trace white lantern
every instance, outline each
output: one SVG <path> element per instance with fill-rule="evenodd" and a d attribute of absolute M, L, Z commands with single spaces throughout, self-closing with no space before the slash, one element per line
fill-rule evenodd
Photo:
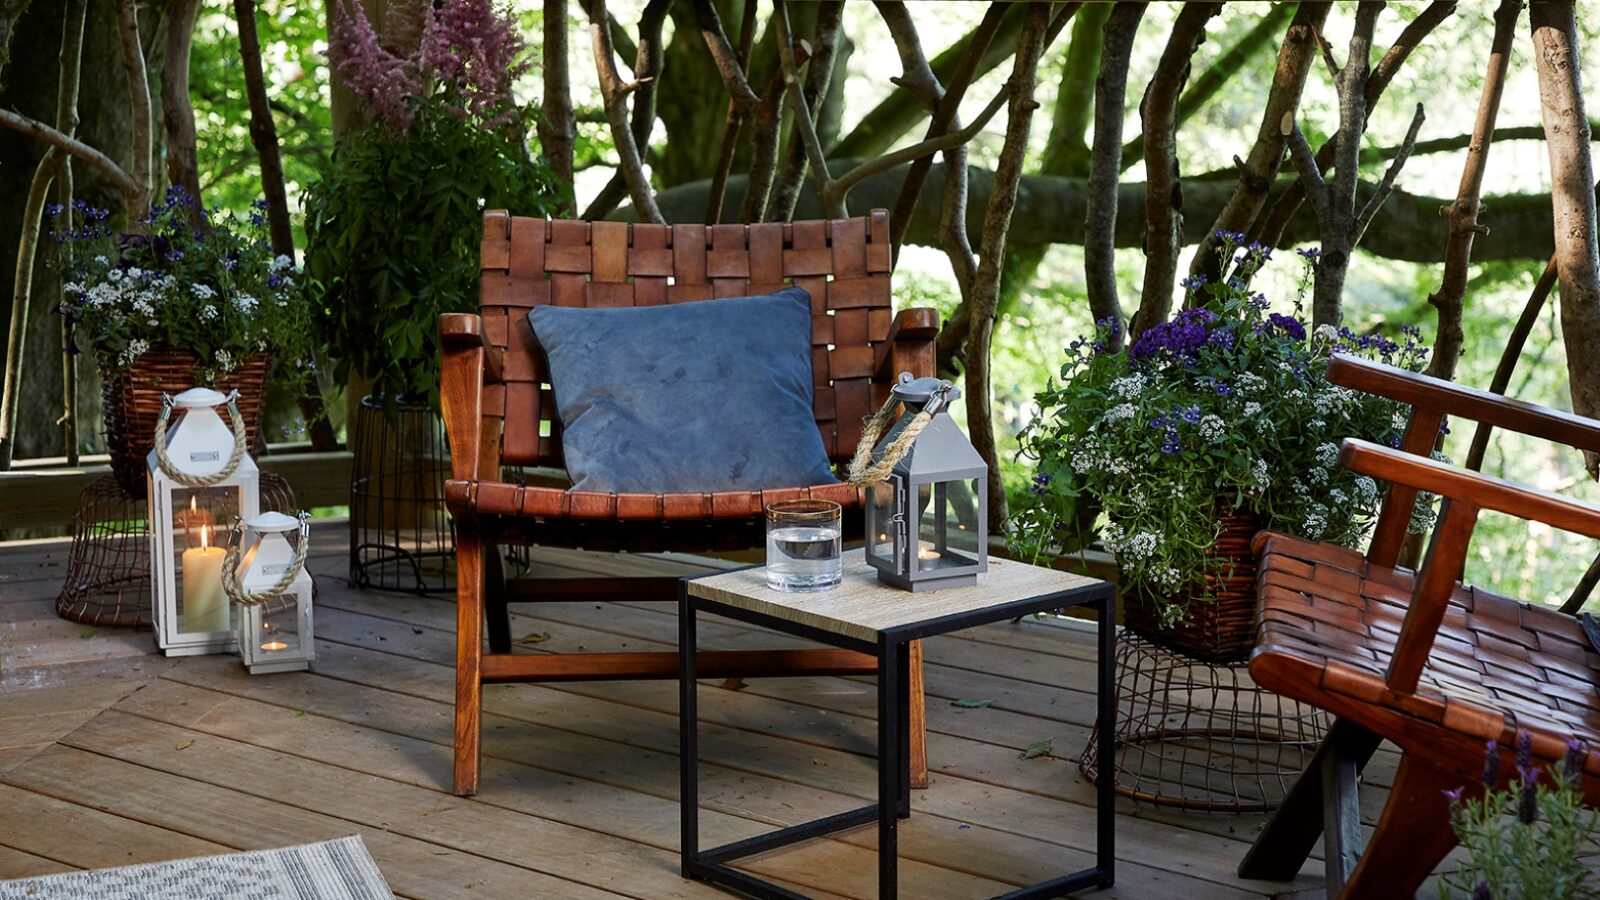
<path fill-rule="evenodd" d="M 167 398 L 156 428 L 154 448 L 146 459 L 152 570 L 152 614 L 158 646 L 169 656 L 229 652 L 235 645 L 234 615 L 223 587 L 224 536 L 218 531 L 239 518 L 252 518 L 259 513 L 259 470 L 246 451 L 246 430 L 236 404 L 236 394 L 224 395 L 208 388 L 195 388 Z M 225 405 L 232 423 L 225 423 L 216 410 Z M 176 423 L 166 428 L 174 408 L 179 412 Z"/>
<path fill-rule="evenodd" d="M 306 670 L 314 656 L 312 621 L 313 582 L 305 566 L 309 540 L 308 516 L 302 512 L 297 519 L 277 512 L 267 512 L 243 522 L 244 539 L 236 525 L 226 553 L 224 586 L 230 599 L 239 605 L 238 641 L 241 658 L 252 675 Z"/>

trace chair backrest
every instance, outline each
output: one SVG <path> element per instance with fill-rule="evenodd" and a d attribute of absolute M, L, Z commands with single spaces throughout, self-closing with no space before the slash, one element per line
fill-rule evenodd
<path fill-rule="evenodd" d="M 591 307 L 640 306 L 762 294 L 793 284 L 805 288 L 812 297 L 812 349 L 816 423 L 831 459 L 843 463 L 854 453 L 863 420 L 887 397 L 888 383 L 873 383 L 876 355 L 891 325 L 890 245 L 887 212 L 875 209 L 869 216 L 835 220 L 745 225 L 657 225 L 518 217 L 496 209 L 486 213 L 480 260 L 480 297 L 484 336 L 490 345 L 504 350 L 501 366 L 504 384 L 485 389 L 484 418 L 502 419 L 501 462 L 508 465 L 564 465 L 547 363 L 527 321 L 527 311 L 539 304 Z"/>

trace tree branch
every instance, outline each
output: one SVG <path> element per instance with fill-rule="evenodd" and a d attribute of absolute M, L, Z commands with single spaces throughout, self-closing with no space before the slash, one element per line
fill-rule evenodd
<path fill-rule="evenodd" d="M 647 147 L 656 116 L 656 95 L 661 76 L 663 58 L 662 29 L 671 0 L 651 0 L 642 11 L 638 27 L 640 37 L 634 46 L 635 60 L 633 67 L 637 88 L 634 92 L 630 126 L 634 143 L 643 152 Z M 610 213 L 628 194 L 627 179 L 620 167 L 580 217 L 589 220 L 602 218 Z"/>
<path fill-rule="evenodd" d="M 1399 36 L 1372 70 L 1365 89 L 1366 107 L 1369 111 L 1374 108 L 1382 94 L 1411 53 L 1440 23 L 1454 12 L 1457 4 L 1451 0 L 1435 0 L 1403 28 Z M 1293 218 L 1305 196 L 1295 187 L 1278 198 L 1256 231 L 1258 239 L 1269 246 L 1277 246 L 1288 221 Z M 1320 146 L 1316 155 L 1320 171 L 1326 172 L 1333 164 L 1338 139 L 1336 134 Z"/>
<path fill-rule="evenodd" d="M 1471 141 L 1455 201 L 1444 213 L 1451 227 L 1445 249 L 1445 262 L 1440 288 L 1429 295 L 1428 301 L 1436 310 L 1438 323 L 1433 350 L 1426 370 L 1429 375 L 1447 380 L 1453 380 L 1464 340 L 1462 317 L 1473 245 L 1477 234 L 1488 230 L 1477 222 L 1481 209 L 1480 199 L 1489 150 L 1493 140 L 1517 23 L 1522 7 L 1522 0 L 1502 0 L 1495 16 L 1495 28 Z"/>
<path fill-rule="evenodd" d="M 187 214 L 192 228 L 206 228 L 199 179 L 194 110 L 190 98 L 189 79 L 190 59 L 199 0 L 169 0 L 167 7 L 167 27 L 166 56 L 161 75 L 161 92 L 166 139 L 166 159 L 169 184 L 183 186 L 196 201 Z"/>
<path fill-rule="evenodd" d="M 838 34 L 846 9 L 841 0 L 818 4 L 810 59 L 806 59 L 805 89 L 802 94 L 806 112 L 803 127 L 810 131 L 813 141 L 791 141 L 778 178 L 778 194 L 774 194 L 767 217 L 771 221 L 788 221 L 792 217 L 808 172 L 826 163 L 826 153 L 816 124 L 834 77 L 834 59 L 838 49 Z M 789 14 L 786 7 L 781 17 L 785 33 L 789 28 Z M 795 114 L 795 130 L 802 128 L 802 120 Z M 817 150 L 811 151 L 811 143 Z"/>
<path fill-rule="evenodd" d="M 1394 188 L 1395 180 L 1411 154 L 1419 130 L 1425 119 L 1424 104 L 1418 103 L 1406 136 L 1401 145 L 1401 150 L 1391 162 L 1381 178 L 1377 188 L 1354 219 L 1353 243 L 1359 244 L 1372 219 Z"/>
<path fill-rule="evenodd" d="M 1146 7 L 1144 3 L 1120 3 L 1115 6 L 1104 27 L 1101 61 L 1095 96 L 1093 145 L 1087 191 L 1084 233 L 1084 248 L 1086 289 L 1091 312 L 1096 322 L 1111 318 L 1119 325 L 1114 340 L 1120 346 L 1125 318 L 1120 303 L 1115 268 L 1115 237 L 1118 215 L 1118 184 L 1121 162 L 1126 83 L 1133 41 Z"/>
<path fill-rule="evenodd" d="M 61 150 L 93 168 L 124 194 L 125 201 L 132 207 L 142 193 L 137 182 L 125 171 L 101 151 L 46 124 L 13 111 L 0 108 L 0 124 Z"/>
<path fill-rule="evenodd" d="M 1220 257 L 1221 241 L 1216 235 L 1222 231 L 1242 232 L 1255 220 L 1281 167 L 1285 136 L 1280 126 L 1287 119 L 1293 118 L 1305 85 L 1316 46 L 1313 34 L 1321 28 L 1332 3 L 1306 1 L 1300 3 L 1283 42 L 1256 139 L 1241 169 L 1241 177 L 1233 196 L 1214 222 L 1206 240 L 1196 252 L 1190 272 L 1216 279 L 1223 262 Z"/>
<path fill-rule="evenodd" d="M 746 75 L 748 52 L 736 55 L 728 40 L 721 24 L 720 18 L 711 0 L 694 0 L 694 7 L 700 29 L 708 50 L 736 107 L 747 113 L 753 110 L 762 102 L 752 89 Z M 741 35 L 741 43 L 751 35 Z M 746 32 L 754 31 L 747 27 Z"/>
<path fill-rule="evenodd" d="M 1182 189 L 1177 152 L 1177 102 L 1188 75 L 1192 57 L 1204 41 L 1207 22 L 1221 11 L 1222 3 L 1199 3 L 1184 4 L 1169 34 L 1169 38 L 1141 104 L 1147 178 L 1146 205 L 1146 261 L 1140 305 L 1129 330 L 1132 340 L 1167 317 L 1171 309 L 1182 230 Z"/>
<path fill-rule="evenodd" d="M 132 153 L 131 180 L 138 188 L 128 195 L 130 229 L 149 210 L 153 181 L 152 111 L 145 66 L 138 28 L 136 0 L 117 0 L 116 15 L 125 71 L 127 75 L 132 113 L 131 136 Z"/>
<path fill-rule="evenodd" d="M 703 220 L 709 224 L 720 223 L 727 181 L 730 176 L 745 115 L 742 105 L 730 94 L 717 162 L 714 167 L 706 214 Z M 753 49 L 757 3 L 748 1 L 743 8 L 737 56 L 734 61 L 740 74 L 747 68 Z M 708 19 L 719 38 L 705 38 L 709 42 L 716 39 L 725 46 L 727 42 L 714 6 L 704 13 L 696 6 L 696 14 L 704 35 Z"/>
<path fill-rule="evenodd" d="M 619 166 L 624 175 L 633 204 L 645 221 L 656 223 L 664 222 L 656 205 L 652 188 L 644 171 L 642 159 L 630 125 L 626 103 L 626 91 L 618 72 L 609 33 L 605 0 L 588 0 L 591 35 L 602 97 L 619 159 Z"/>
<path fill-rule="evenodd" d="M 830 179 L 823 187 L 824 205 L 841 216 L 846 215 L 845 197 L 851 189 L 865 179 L 921 157 L 966 144 L 981 131 L 998 112 L 1008 98 L 1014 95 L 1015 89 L 1009 81 L 970 124 L 958 130 L 927 139 L 916 144 L 864 162 L 834 179 Z"/>
<path fill-rule="evenodd" d="M 1267 10 L 1252 28 L 1229 47 L 1197 77 L 1191 81 L 1178 100 L 1176 123 L 1179 128 L 1203 107 L 1278 33 L 1294 14 L 1297 8 L 1295 2 L 1277 2 L 1268 6 Z M 1137 135 L 1122 148 L 1123 172 L 1143 157 L 1144 135 Z"/>

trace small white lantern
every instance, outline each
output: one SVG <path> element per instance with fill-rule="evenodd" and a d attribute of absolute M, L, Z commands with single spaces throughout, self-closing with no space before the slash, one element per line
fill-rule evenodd
<path fill-rule="evenodd" d="M 308 516 L 302 512 L 297 519 L 278 512 L 266 512 L 242 523 L 246 534 L 241 544 L 239 527 L 235 526 L 226 555 L 224 584 L 229 598 L 240 605 L 238 640 L 241 659 L 252 675 L 306 670 L 314 656 L 312 620 L 313 582 L 305 567 L 309 538 Z"/>
<path fill-rule="evenodd" d="M 158 646 L 169 656 L 229 652 L 236 644 L 232 606 L 223 589 L 224 546 L 219 529 L 241 517 L 252 518 L 259 513 L 259 469 L 246 451 L 246 430 L 236 404 L 236 394 L 225 395 L 208 388 L 194 388 L 164 400 L 165 405 L 156 427 L 155 446 L 147 458 L 147 485 L 152 572 L 152 613 Z M 166 426 L 174 408 L 181 414 L 169 430 Z M 228 410 L 231 426 L 218 415 L 218 406 Z"/>

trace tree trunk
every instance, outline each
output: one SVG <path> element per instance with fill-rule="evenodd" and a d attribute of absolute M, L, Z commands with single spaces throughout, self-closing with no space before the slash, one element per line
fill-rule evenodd
<path fill-rule="evenodd" d="M 561 178 L 570 192 L 574 177 L 574 148 L 576 129 L 572 105 L 567 37 L 569 24 L 566 0 L 543 0 L 543 90 L 537 132 L 543 153 L 557 176 Z M 559 214 L 569 215 L 574 211 L 573 200 L 564 197 Z"/>
<path fill-rule="evenodd" d="M 1014 211 L 1033 113 L 1037 106 L 1034 96 L 1039 62 L 1050 17 L 1050 5 L 1035 2 L 1028 6 L 1009 84 L 1010 93 L 1006 134 L 996 169 L 994 184 L 985 209 L 979 265 L 971 292 L 971 328 L 966 353 L 966 405 L 971 441 L 988 465 L 989 528 L 999 534 L 1008 512 L 1000 469 L 990 398 L 990 349 L 1000 289 L 1001 266 Z"/>
<path fill-rule="evenodd" d="M 161 80 L 162 111 L 166 135 L 166 161 L 169 184 L 182 187 L 195 201 L 189 212 L 190 226 L 197 229 L 206 227 L 199 180 L 194 111 L 190 98 L 189 71 L 196 17 L 201 0 L 169 0 L 167 7 L 167 32 Z"/>
<path fill-rule="evenodd" d="M 1429 303 L 1437 309 L 1438 323 L 1433 351 L 1426 372 L 1431 376 L 1447 380 L 1453 379 L 1464 341 L 1462 316 L 1473 246 L 1477 234 L 1487 230 L 1478 223 L 1482 186 L 1506 77 L 1517 20 L 1522 8 L 1522 0 L 1503 0 L 1495 16 L 1495 31 L 1470 145 L 1455 201 L 1444 213 L 1449 223 L 1449 239 L 1446 245 L 1444 269 L 1440 288 L 1429 296 Z"/>
<path fill-rule="evenodd" d="M 1092 315 L 1096 321 L 1111 320 L 1116 324 L 1116 344 L 1120 346 L 1125 320 L 1118 294 L 1115 269 L 1115 251 L 1120 201 L 1118 180 L 1121 169 L 1126 84 L 1132 44 L 1145 7 L 1138 3 L 1117 4 L 1106 24 L 1095 100 L 1093 149 L 1084 206 L 1082 241 L 1084 248 L 1086 288 Z"/>
<path fill-rule="evenodd" d="M 1189 75 L 1191 59 L 1204 40 L 1206 23 L 1221 11 L 1221 3 L 1190 3 L 1180 12 L 1140 108 L 1143 125 L 1147 179 L 1146 200 L 1146 262 L 1140 306 L 1129 330 L 1130 338 L 1137 338 L 1145 330 L 1165 320 L 1171 309 L 1182 234 L 1183 200 L 1177 148 L 1177 102 Z"/>
<path fill-rule="evenodd" d="M 1544 0 L 1531 5 L 1532 38 L 1552 180 L 1554 236 L 1560 294 L 1560 319 L 1566 348 L 1573 410 L 1581 415 L 1600 419 L 1600 324 L 1600 245 L 1597 241 L 1596 204 L 1590 145 L 1591 135 L 1583 96 L 1577 31 L 1572 0 Z M 1585 458 L 1591 477 L 1600 477 L 1600 457 L 1589 451 Z"/>

